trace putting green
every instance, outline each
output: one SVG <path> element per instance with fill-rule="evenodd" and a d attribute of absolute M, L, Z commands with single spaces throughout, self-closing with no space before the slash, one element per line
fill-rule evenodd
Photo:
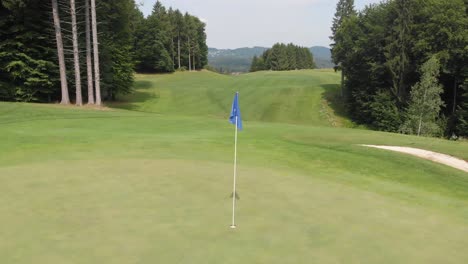
<path fill-rule="evenodd" d="M 267 109 L 271 98 L 245 94 L 241 99 L 245 130 L 239 134 L 239 161 L 237 230 L 230 230 L 233 144 L 233 127 L 225 119 L 232 95 L 230 91 L 219 90 L 227 96 L 219 105 L 201 108 L 197 90 L 188 85 L 199 83 L 208 91 L 209 73 L 185 73 L 165 76 L 138 76 L 139 84 L 144 79 L 152 83 L 146 87 L 137 87 L 136 95 L 173 89 L 165 85 L 187 84 L 179 90 L 185 94 L 183 105 L 172 97 L 160 96 L 159 102 L 136 101 L 132 95 L 117 106 L 127 109 L 94 110 L 31 104 L 0 103 L 0 255 L 3 263 L 149 263 L 391 263 L 464 263 L 468 257 L 468 174 L 443 165 L 397 153 L 361 147 L 357 144 L 395 145 L 418 147 L 468 159 L 468 143 L 346 128 L 333 128 L 327 117 L 318 112 L 299 115 L 289 122 L 282 122 L 286 116 L 276 115 L 265 121 L 256 116 L 257 109 Z M 325 86 L 316 77 L 321 72 L 305 71 L 302 78 L 316 84 L 300 90 L 317 98 L 300 107 L 302 112 L 320 108 L 326 92 L 336 92 L 337 86 Z M 215 76 L 214 82 L 242 82 L 245 77 L 261 83 L 268 72 L 237 77 Z M 245 105 L 243 98 L 258 102 L 256 106 Z M 287 95 L 275 105 L 281 107 L 287 104 Z M 289 78 L 288 73 L 279 73 L 275 78 Z M 313 119 L 319 124 L 307 124 Z"/>

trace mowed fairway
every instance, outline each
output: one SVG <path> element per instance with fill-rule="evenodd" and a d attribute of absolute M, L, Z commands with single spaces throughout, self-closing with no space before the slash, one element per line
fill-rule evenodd
<path fill-rule="evenodd" d="M 397 153 L 361 147 L 357 144 L 379 144 L 417 147 L 449 154 L 468 160 L 468 143 L 345 128 L 332 127 L 337 124 L 350 124 L 342 117 L 337 117 L 324 101 L 325 94 L 337 92 L 339 75 L 329 71 L 299 71 L 278 73 L 264 72 L 232 77 L 205 72 L 137 76 L 136 94 L 123 98 L 124 102 L 112 104 L 113 109 L 97 110 L 51 105 L 0 103 L 0 263 L 467 263 L 468 252 L 468 174 L 443 165 Z M 245 130 L 239 134 L 238 229 L 230 230 L 233 144 L 233 126 L 226 122 L 234 90 L 239 90 Z"/>
<path fill-rule="evenodd" d="M 322 100 L 322 96 L 325 91 L 335 91 L 338 87 L 339 75 L 329 70 L 318 70 L 314 71 L 272 72 L 261 72 L 246 74 L 238 76 L 229 76 L 217 74 L 211 72 L 183 73 L 157 76 L 151 75 L 139 75 L 136 84 L 136 93 L 125 98 L 128 103 L 119 103 L 114 106 L 127 109 L 164 114 L 202 116 L 224 118 L 229 114 L 233 95 L 237 91 L 241 93 L 243 119 L 254 121 L 279 122 L 315 125 L 329 125 L 327 115 L 330 110 Z M 342 118 L 336 117 L 338 122 Z"/>

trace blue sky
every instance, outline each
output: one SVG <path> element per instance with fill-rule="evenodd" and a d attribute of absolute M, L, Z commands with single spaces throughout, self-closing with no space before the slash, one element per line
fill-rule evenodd
<path fill-rule="evenodd" d="M 188 12 L 200 18 L 207 23 L 207 42 L 209 47 L 222 48 L 233 48 L 259 46 L 271 46 L 277 42 L 293 43 L 304 46 L 329 46 L 329 40 L 331 23 L 338 0 L 216 0 L 160 0 L 167 7 L 171 6 L 184 12 Z M 145 15 L 149 14 L 156 0 L 136 0 Z M 367 4 L 380 2 L 380 0 L 355 0 L 356 9 L 362 9 Z"/>

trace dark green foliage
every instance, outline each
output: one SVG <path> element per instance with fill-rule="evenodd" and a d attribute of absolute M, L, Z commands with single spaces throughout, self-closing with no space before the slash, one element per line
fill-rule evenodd
<path fill-rule="evenodd" d="M 333 17 L 332 32 L 333 36 L 331 37 L 332 41 L 337 32 L 345 20 L 350 17 L 356 15 L 356 12 L 354 8 L 354 0 L 339 0 L 337 4 L 336 11 L 334 18 Z"/>
<path fill-rule="evenodd" d="M 456 126 L 456 130 L 457 134 L 461 136 L 468 137 L 468 80 L 465 80 L 463 87 L 463 95 L 462 99 L 463 103 L 462 103 L 458 106 L 457 115 L 457 120 L 458 122 Z"/>
<path fill-rule="evenodd" d="M 190 49 L 193 69 L 202 69 L 207 63 L 207 52 L 205 26 L 199 19 L 188 14 L 182 15 L 179 11 L 167 10 L 159 1 L 155 4 L 153 12 L 146 20 L 136 5 L 134 0 L 98 0 L 97 11 L 102 97 L 107 100 L 114 100 L 117 95 L 131 92 L 135 66 L 138 71 L 149 72 L 173 72 L 178 62 L 178 51 L 176 43 L 180 40 L 182 66 L 188 66 L 188 54 Z M 60 95 L 55 39 L 49 2 L 37 0 L 2 0 L 0 4 L 0 100 L 49 102 L 58 100 Z M 63 26 L 62 31 L 65 48 L 71 47 L 69 1 L 62 1 L 58 7 Z M 77 8 L 78 29 L 80 34 L 79 45 L 81 49 L 81 71 L 86 73 L 84 53 L 84 0 L 76 0 Z M 69 73 L 69 87 L 73 87 L 72 57 L 70 50 L 65 50 Z M 183 23 L 190 21 L 190 27 Z M 84 80 L 86 75 L 82 74 Z"/>
<path fill-rule="evenodd" d="M 377 93 L 372 99 L 372 103 L 370 104 L 372 121 L 372 125 L 375 129 L 396 132 L 398 131 L 402 120 L 401 114 L 398 108 L 395 103 L 393 96 L 387 92 L 382 91 Z"/>
<path fill-rule="evenodd" d="M 142 21 L 140 26 L 135 33 L 135 42 L 133 48 L 137 62 L 136 69 L 139 72 L 143 72 L 154 73 L 159 72 L 163 73 L 172 72 L 179 67 L 179 54 L 181 63 L 180 67 L 185 66 L 189 69 L 189 53 L 190 55 L 190 66 L 195 69 L 202 69 L 207 63 L 208 48 L 206 42 L 205 24 L 195 17 L 188 14 L 183 15 L 179 10 L 166 9 L 159 0 L 154 5 L 152 14 Z M 180 46 L 180 55 L 179 52 L 179 44 Z"/>
<path fill-rule="evenodd" d="M 133 34 L 132 30 L 136 25 L 132 24 L 139 16 L 135 9 L 136 7 L 133 0 L 110 0 L 108 1 L 101 1 L 97 11 L 98 21 L 102 22 L 98 26 L 100 50 L 101 80 L 101 86 L 103 97 L 107 100 L 114 100 L 117 94 L 121 94 L 130 93 L 133 82 L 133 68 L 134 70 L 133 56 L 131 49 L 133 42 Z"/>
<path fill-rule="evenodd" d="M 31 101 L 49 102 L 58 100 L 60 93 L 58 78 L 58 68 L 50 6 L 48 1 L 30 0 L 12 0 L 0 2 L 0 100 Z M 102 90 L 106 99 L 114 99 L 116 94 L 129 92 L 133 84 L 133 78 L 134 60 L 132 52 L 133 40 L 133 33 L 137 26 L 138 16 L 142 16 L 136 7 L 134 0 L 100 0 L 97 9 L 100 54 L 101 82 Z M 60 7 L 60 15 L 63 22 L 63 27 L 62 31 L 65 47 L 71 47 L 69 32 L 70 28 L 69 5 L 68 1 L 62 1 Z M 77 0 L 79 31 L 84 32 L 84 1 Z M 66 52 L 70 77 L 72 76 L 71 53 Z M 84 56 L 84 34 L 81 34 L 79 45 Z M 85 72 L 84 58 L 82 58 L 82 72 Z M 72 83 L 74 78 L 68 78 Z M 86 75 L 82 74 L 84 79 Z"/>
<path fill-rule="evenodd" d="M 387 45 L 385 47 L 386 66 L 389 70 L 392 82 L 391 91 L 400 104 L 405 102 L 409 84 L 407 75 L 416 69 L 410 69 L 410 63 L 409 58 L 411 30 L 413 24 L 413 17 L 412 17 L 416 7 L 411 5 L 413 2 L 406 0 L 395 0 L 394 2 L 390 7 L 390 11 L 388 14 L 393 22 L 389 27 L 389 33 L 386 40 Z"/>
<path fill-rule="evenodd" d="M 266 50 L 261 57 L 254 57 L 251 66 L 251 71 L 271 70 L 276 71 L 296 70 L 301 69 L 312 69 L 316 67 L 314 61 L 312 54 L 308 48 L 300 47 L 293 44 L 285 44 L 279 43 L 274 45 L 271 49 Z"/>
<path fill-rule="evenodd" d="M 42 1 L 36 0 L 28 0 L 18 1 L 11 0 L 9 1 L 0 1 L 0 100 L 17 101 L 45 101 L 56 99 L 58 94 L 58 70 L 57 61 L 54 48 L 54 37 L 49 30 L 51 27 L 47 6 Z"/>
<path fill-rule="evenodd" d="M 139 72 L 173 72 L 174 70 L 173 60 L 170 53 L 172 48 L 171 33 L 169 28 L 170 22 L 168 15 L 164 6 L 159 2 L 158 0 L 153 8 L 152 14 L 142 21 L 142 24 L 140 28 L 136 33 L 137 40 L 134 47 L 137 61 L 138 61 L 136 70 Z"/>
<path fill-rule="evenodd" d="M 255 55 L 252 60 L 250 70 L 250 72 L 253 72 L 260 71 L 266 68 L 263 57 L 262 56 L 258 57 Z"/>
<path fill-rule="evenodd" d="M 354 44 L 351 33 L 349 36 L 346 30 L 345 22 L 356 17 L 356 12 L 354 8 L 354 0 L 340 0 L 337 4 L 336 10 L 331 30 L 332 30 L 332 36 L 329 37 L 332 41 L 331 48 L 332 61 L 334 62 L 335 66 L 334 65 L 335 70 L 341 70 L 341 96 L 346 98 L 350 95 L 349 91 L 346 91 L 344 84 L 345 78 L 344 74 L 348 69 L 346 58 L 352 50 L 350 46 Z"/>
<path fill-rule="evenodd" d="M 408 107 L 412 87 L 421 80 L 422 66 L 429 58 L 436 54 L 442 68 L 437 80 L 443 87 L 442 99 L 446 107 L 441 108 L 438 115 L 447 117 L 448 122 L 447 133 L 451 135 L 459 121 L 460 115 L 454 114 L 455 110 L 462 108 L 466 100 L 459 86 L 468 78 L 468 53 L 466 49 L 468 45 L 468 18 L 464 1 L 460 0 L 447 1 L 439 0 L 423 1 L 425 0 L 395 0 L 369 6 L 357 15 L 344 19 L 334 32 L 333 59 L 343 71 L 345 96 L 350 114 L 355 121 L 373 126 L 381 130 L 393 131 L 402 125 L 402 117 Z"/>

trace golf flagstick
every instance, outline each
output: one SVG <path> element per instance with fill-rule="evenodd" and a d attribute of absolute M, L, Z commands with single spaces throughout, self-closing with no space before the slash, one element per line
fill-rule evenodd
<path fill-rule="evenodd" d="M 234 229 L 235 227 L 236 229 L 235 220 L 235 214 L 236 198 L 238 197 L 236 193 L 236 189 L 237 167 L 237 144 L 238 130 L 242 131 L 243 130 L 242 121 L 239 104 L 239 92 L 236 92 L 233 102 L 231 112 L 229 119 L 229 122 L 234 125 L 235 125 L 235 137 L 234 160 L 234 165 L 233 182 L 232 205 L 232 222 L 230 227 Z"/>
<path fill-rule="evenodd" d="M 236 114 L 235 119 L 235 141 L 234 160 L 234 166 L 233 185 L 232 205 L 232 223 L 231 228 L 236 228 L 235 221 L 235 211 L 236 191 L 236 186 L 237 166 L 237 141 L 238 121 L 238 117 Z"/>

